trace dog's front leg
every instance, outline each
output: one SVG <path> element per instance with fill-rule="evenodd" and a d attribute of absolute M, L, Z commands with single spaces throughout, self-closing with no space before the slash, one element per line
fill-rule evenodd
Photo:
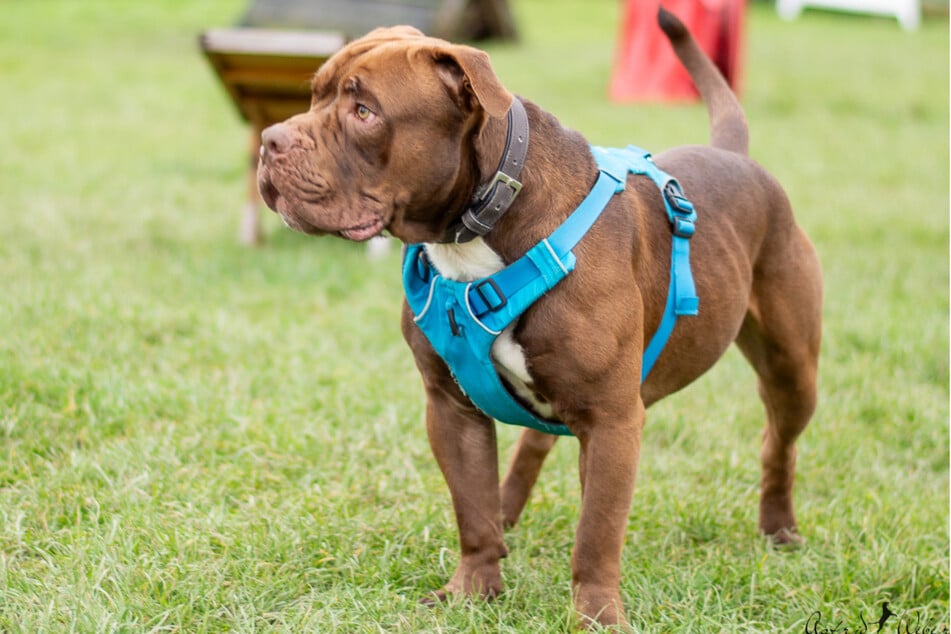
<path fill-rule="evenodd" d="M 426 394 L 426 426 L 430 446 L 449 488 L 459 531 L 460 559 L 457 569 L 450 580 L 442 589 L 423 599 L 424 604 L 445 599 L 448 595 L 460 593 L 471 596 L 493 597 L 501 591 L 500 559 L 507 554 L 503 541 L 500 505 L 497 440 L 493 421 L 474 407 L 455 382 L 446 365 L 438 356 L 415 323 L 413 314 L 404 300 L 402 319 L 403 335 L 412 350 L 423 381 Z"/>
<path fill-rule="evenodd" d="M 619 588 L 621 555 L 632 498 L 645 413 L 644 405 L 638 397 L 627 413 L 607 411 L 594 412 L 589 422 L 575 431 L 580 443 L 579 463 L 582 488 L 582 509 L 572 558 L 573 586 L 576 608 L 585 622 L 627 627 Z"/>
<path fill-rule="evenodd" d="M 494 423 L 466 401 L 450 378 L 427 386 L 426 426 L 431 447 L 449 488 L 459 531 L 460 559 L 456 572 L 443 589 L 434 594 L 441 601 L 448 595 L 461 593 L 468 596 L 493 597 L 501 591 L 500 559 L 507 554 L 503 541 L 500 507 L 497 447 Z"/>

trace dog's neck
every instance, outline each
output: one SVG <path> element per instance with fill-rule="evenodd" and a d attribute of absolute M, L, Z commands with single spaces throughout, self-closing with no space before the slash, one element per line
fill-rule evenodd
<path fill-rule="evenodd" d="M 507 263 L 519 258 L 533 245 L 553 232 L 583 200 L 597 179 L 598 169 L 587 142 L 582 135 L 561 125 L 555 117 L 525 99 L 524 104 L 528 117 L 531 134 L 526 161 L 520 175 L 522 187 L 518 196 L 493 229 L 483 239 Z M 480 179 L 483 183 L 494 175 L 505 146 L 507 123 L 505 119 L 489 119 L 476 142 Z"/>
<path fill-rule="evenodd" d="M 527 101 L 523 101 L 528 116 L 531 135 L 527 158 L 519 176 L 522 184 L 521 191 L 506 212 L 486 235 L 462 244 L 447 243 L 427 244 L 427 250 L 433 263 L 443 276 L 452 279 L 469 281 L 490 275 L 522 256 L 531 246 L 551 234 L 581 202 L 597 179 L 598 169 L 585 139 L 577 132 L 564 128 L 555 117 Z M 477 171 L 474 181 L 482 185 L 494 177 L 505 151 L 509 124 L 505 118 L 488 118 L 473 142 Z M 474 185 L 476 191 L 481 185 Z"/>

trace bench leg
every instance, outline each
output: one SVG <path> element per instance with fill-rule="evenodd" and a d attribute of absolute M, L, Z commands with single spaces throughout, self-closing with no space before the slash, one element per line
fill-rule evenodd
<path fill-rule="evenodd" d="M 243 214 L 240 229 L 240 242 L 247 245 L 260 245 L 263 240 L 260 224 L 260 211 L 263 203 L 258 189 L 257 178 L 257 169 L 259 158 L 259 152 L 261 144 L 261 126 L 252 123 L 250 149 L 250 163 L 247 175 L 247 191 L 248 197 Z"/>

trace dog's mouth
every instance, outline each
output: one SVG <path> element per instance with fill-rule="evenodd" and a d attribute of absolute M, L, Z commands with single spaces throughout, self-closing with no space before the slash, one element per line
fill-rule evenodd
<path fill-rule="evenodd" d="M 323 189 L 310 186 L 294 185 L 280 175 L 274 173 L 270 166 L 262 163 L 258 175 L 258 185 L 261 196 L 266 205 L 278 214 L 290 229 L 313 235 L 331 234 L 356 242 L 363 242 L 381 234 L 387 228 L 386 213 L 378 198 L 367 193 L 360 194 L 355 202 L 345 197 L 331 196 Z"/>
<path fill-rule="evenodd" d="M 352 241 L 361 242 L 377 236 L 384 230 L 385 226 L 383 220 L 379 218 L 375 218 L 370 222 L 354 226 L 338 231 L 338 234 L 342 237 Z"/>
<path fill-rule="evenodd" d="M 335 234 L 343 238 L 356 242 L 363 242 L 381 234 L 386 227 L 386 223 L 382 217 L 364 210 L 362 218 L 358 218 L 354 224 L 340 229 L 329 227 L 320 223 L 314 223 L 310 218 L 313 214 L 306 213 L 300 202 L 295 203 L 282 193 L 269 178 L 263 178 L 260 182 L 260 191 L 266 205 L 276 212 L 290 229 L 313 235 L 329 234 Z"/>
<path fill-rule="evenodd" d="M 273 182 L 268 178 L 263 178 L 259 177 L 259 192 L 267 207 L 274 211 L 279 213 L 277 206 L 277 201 L 280 195 L 280 194 Z"/>

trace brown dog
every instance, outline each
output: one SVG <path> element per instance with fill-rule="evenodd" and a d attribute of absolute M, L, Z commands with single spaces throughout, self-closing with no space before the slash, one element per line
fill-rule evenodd
<path fill-rule="evenodd" d="M 691 254 L 700 315 L 680 319 L 653 372 L 640 381 L 643 349 L 662 318 L 670 273 L 671 230 L 658 189 L 649 179 L 632 176 L 575 249 L 577 268 L 522 315 L 492 348 L 493 362 L 513 393 L 539 414 L 565 424 L 579 441 L 582 508 L 572 559 L 575 606 L 583 618 L 605 624 L 625 623 L 619 588 L 621 552 L 633 490 L 646 407 L 697 379 L 735 342 L 755 369 L 768 418 L 763 436 L 759 529 L 780 543 L 798 540 L 792 501 L 796 439 L 814 412 L 820 336 L 821 272 L 813 247 L 795 222 L 786 195 L 775 180 L 747 156 L 748 134 L 743 112 L 729 88 L 677 19 L 662 10 L 659 21 L 709 106 L 712 146 L 681 147 L 657 155 L 656 164 L 678 179 L 699 213 Z M 293 229 L 363 241 L 386 230 L 406 243 L 425 243 L 428 256 L 443 277 L 472 280 L 495 272 L 547 236 L 582 202 L 599 171 L 585 138 L 524 99 L 531 133 L 518 198 L 487 234 L 464 244 L 440 244 L 449 227 L 457 222 L 479 185 L 493 177 L 503 151 L 513 96 L 499 83 L 484 52 L 423 36 L 410 28 L 379 29 L 341 49 L 314 77 L 312 109 L 264 131 L 259 181 L 263 198 Z M 427 395 L 426 424 L 431 447 L 449 486 L 459 530 L 461 556 L 457 571 L 436 597 L 454 594 L 493 596 L 501 590 L 500 559 L 506 555 L 502 527 L 515 524 L 555 437 L 528 428 L 521 436 L 507 475 L 500 487 L 494 422 L 469 402 L 404 305 L 402 331 L 415 356 Z"/>

